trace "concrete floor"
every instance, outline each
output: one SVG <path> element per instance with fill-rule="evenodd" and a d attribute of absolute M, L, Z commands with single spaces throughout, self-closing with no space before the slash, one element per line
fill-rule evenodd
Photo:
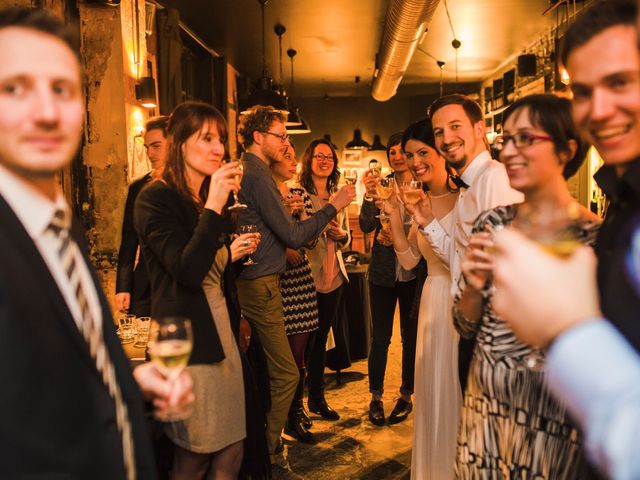
<path fill-rule="evenodd" d="M 285 439 L 284 458 L 291 470 L 307 480 L 342 479 L 384 480 L 409 479 L 410 473 L 413 419 L 413 412 L 406 421 L 399 424 L 376 427 L 368 419 L 368 408 L 370 400 L 366 360 L 355 362 L 349 369 L 341 373 L 342 385 L 336 385 L 336 374 L 327 370 L 325 377 L 327 402 L 342 416 L 337 422 L 327 421 L 314 414 L 310 415 L 314 423 L 312 430 L 318 440 L 318 445 L 307 445 Z M 401 382 L 401 347 L 398 323 L 396 320 L 389 354 L 385 382 L 384 407 L 387 418 L 395 404 Z"/>

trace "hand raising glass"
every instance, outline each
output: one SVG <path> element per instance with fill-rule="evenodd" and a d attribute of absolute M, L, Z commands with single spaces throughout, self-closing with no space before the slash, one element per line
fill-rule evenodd
<path fill-rule="evenodd" d="M 190 320 L 183 317 L 166 317 L 152 320 L 149 330 L 149 340 L 148 347 L 150 356 L 156 367 L 165 377 L 170 382 L 174 382 L 186 366 L 193 346 L 193 337 Z M 156 418 L 163 421 L 172 421 L 185 419 L 191 414 L 190 410 L 173 409 L 155 413 Z"/>
<path fill-rule="evenodd" d="M 240 234 L 253 234 L 257 233 L 257 229 L 256 225 L 243 225 L 239 227 Z M 248 255 L 246 260 L 242 264 L 246 266 L 256 265 L 258 263 L 253 260 L 252 255 Z M 248 239 L 247 242 L 251 242 L 255 240 Z"/>
<path fill-rule="evenodd" d="M 234 203 L 228 207 L 230 211 L 244 209 L 248 208 L 247 206 L 239 201 L 238 195 L 236 191 L 233 191 Z M 243 175 L 244 168 L 242 162 L 238 162 L 238 171 L 235 176 L 235 179 L 239 185 Z"/>

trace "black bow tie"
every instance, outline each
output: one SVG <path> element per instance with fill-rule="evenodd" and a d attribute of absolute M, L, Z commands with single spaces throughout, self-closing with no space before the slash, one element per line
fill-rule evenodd
<path fill-rule="evenodd" d="M 451 175 L 450 178 L 451 180 L 457 188 L 461 189 L 462 188 L 468 189 L 470 187 L 469 186 L 460 176 L 456 175 Z"/>

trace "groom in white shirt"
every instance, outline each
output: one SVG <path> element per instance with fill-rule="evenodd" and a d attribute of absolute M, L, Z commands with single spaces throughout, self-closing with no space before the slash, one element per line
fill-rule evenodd
<path fill-rule="evenodd" d="M 460 175 L 461 183 L 459 195 L 453 210 L 454 224 L 452 232 L 447 232 L 432 215 L 428 216 L 425 222 L 420 225 L 424 234 L 437 254 L 449 265 L 452 279 L 452 296 L 459 290 L 461 271 L 460 262 L 468 243 L 474 223 L 480 213 L 498 206 L 522 202 L 524 195 L 511 188 L 505 168 L 500 162 L 492 159 L 487 149 L 486 136 L 486 129 L 480 105 L 462 94 L 452 94 L 438 98 L 429 108 L 429 115 L 432 122 L 436 147 L 448 164 Z M 475 341 L 461 339 L 459 350 L 459 369 L 461 385 L 464 393 L 468 370 Z"/>

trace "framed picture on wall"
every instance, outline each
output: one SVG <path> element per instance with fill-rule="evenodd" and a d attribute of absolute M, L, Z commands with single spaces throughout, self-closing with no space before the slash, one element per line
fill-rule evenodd
<path fill-rule="evenodd" d="M 362 158 L 362 150 L 345 150 L 343 153 L 342 166 L 351 167 L 357 167 L 361 166 Z"/>

